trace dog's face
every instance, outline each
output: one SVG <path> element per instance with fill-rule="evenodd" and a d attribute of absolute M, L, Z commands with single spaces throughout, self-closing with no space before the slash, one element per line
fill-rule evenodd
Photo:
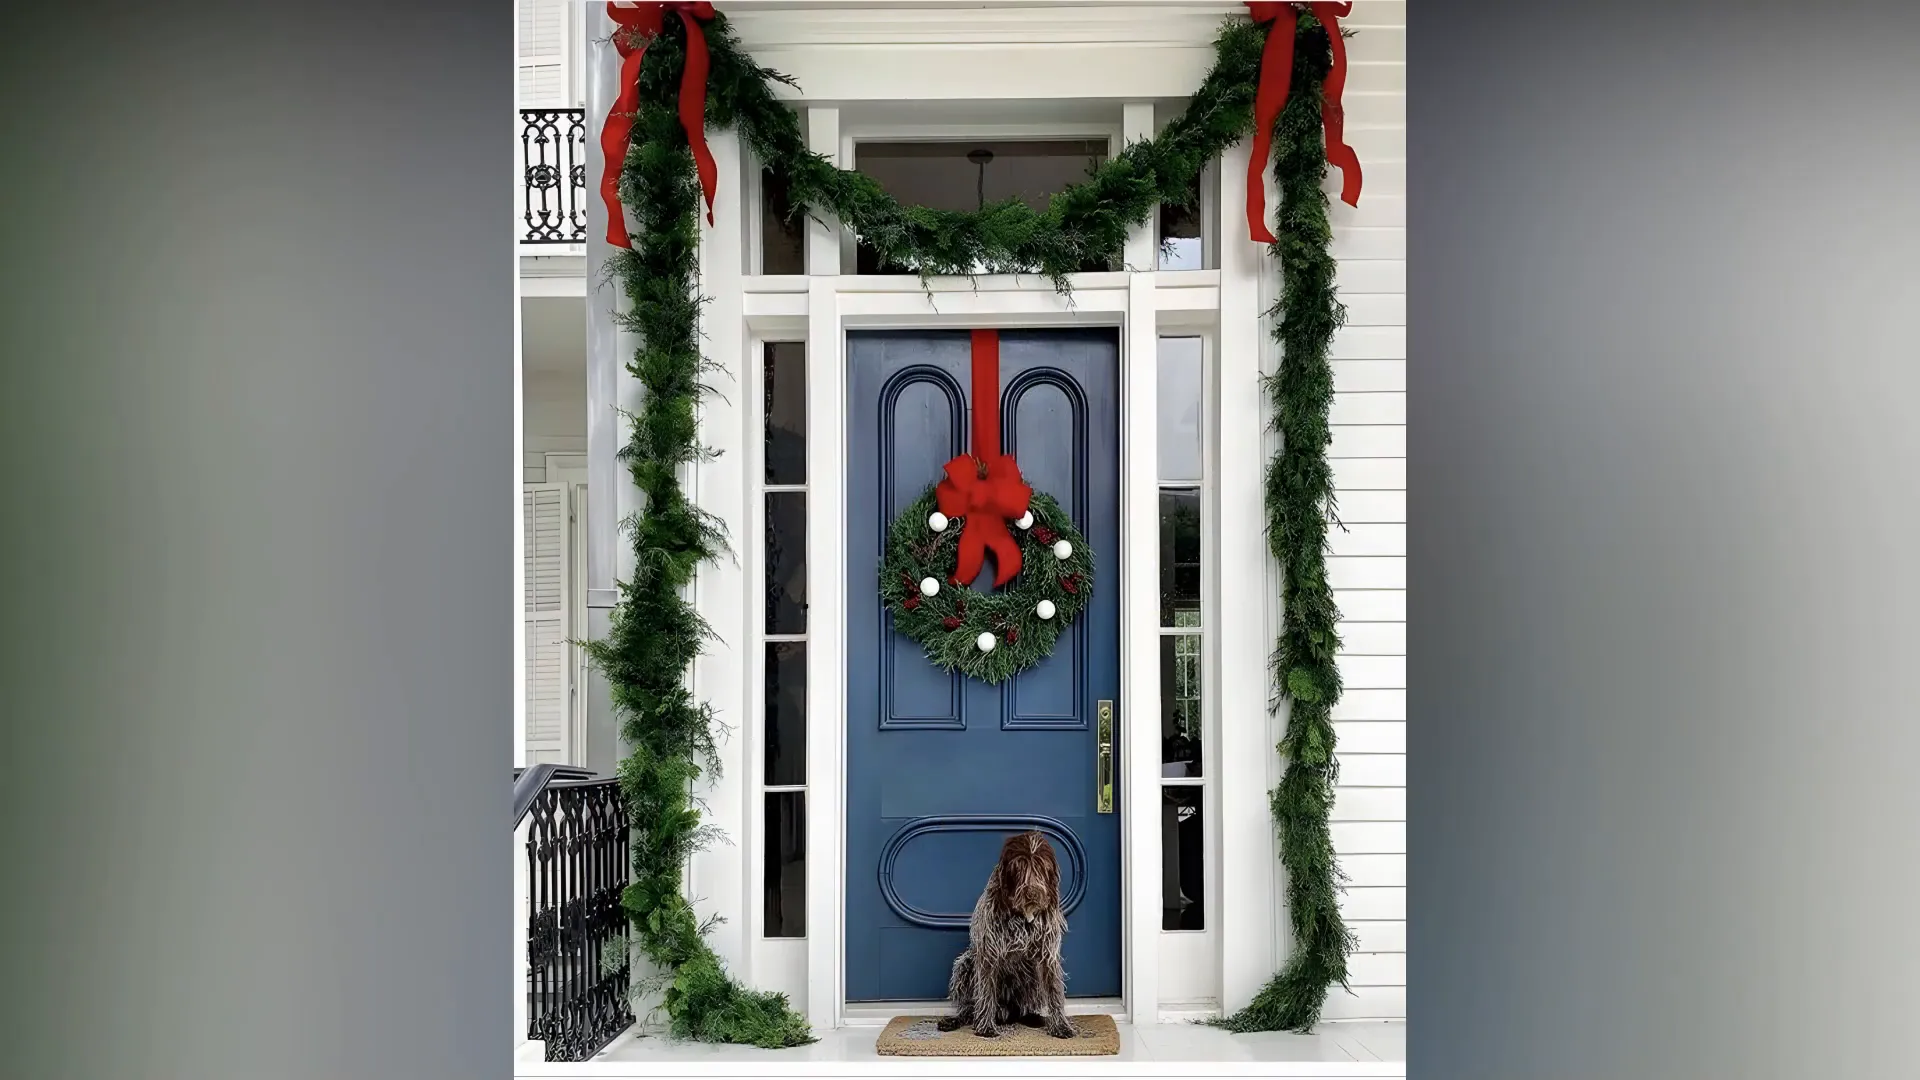
<path fill-rule="evenodd" d="M 998 905 L 1002 911 L 1020 916 L 1033 923 L 1059 905 L 1059 871 L 1053 850 L 1043 835 L 1036 830 L 1008 838 L 1003 846 L 998 865 Z"/>

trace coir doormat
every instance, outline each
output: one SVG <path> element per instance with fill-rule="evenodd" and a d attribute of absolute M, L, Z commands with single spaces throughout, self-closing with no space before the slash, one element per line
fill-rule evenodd
<path fill-rule="evenodd" d="M 1119 1053 L 1119 1033 L 1111 1015 L 1097 1014 L 1069 1016 L 1077 1034 L 1073 1039 L 1054 1038 L 1041 1029 L 1016 1023 L 1005 1025 L 997 1038 L 980 1038 L 967 1026 L 951 1032 L 938 1031 L 938 1017 L 900 1016 L 890 1021 L 878 1038 L 876 1049 L 879 1055 L 945 1057 L 996 1056 L 1023 1057 L 1058 1056 L 1105 1056 Z"/>

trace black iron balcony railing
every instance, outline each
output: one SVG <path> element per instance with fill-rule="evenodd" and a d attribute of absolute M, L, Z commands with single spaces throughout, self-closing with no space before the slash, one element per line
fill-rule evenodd
<path fill-rule="evenodd" d="M 630 996 L 630 967 L 623 942 L 627 923 L 621 896 L 631 877 L 627 805 L 614 779 L 561 779 L 523 774 L 516 777 L 516 820 L 525 812 L 528 897 L 527 956 L 527 1038 L 544 1041 L 547 1061 L 587 1061 L 635 1023 Z M 547 771 L 543 765 L 527 772 Z"/>
<path fill-rule="evenodd" d="M 521 245 L 583 244 L 586 236 L 586 130 L 584 109 L 519 109 L 523 216 Z"/>

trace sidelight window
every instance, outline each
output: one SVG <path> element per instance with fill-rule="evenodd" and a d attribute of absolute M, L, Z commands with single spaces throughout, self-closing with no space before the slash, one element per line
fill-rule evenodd
<path fill-rule="evenodd" d="M 1203 620 L 1204 348 L 1200 337 L 1165 337 L 1158 342 L 1159 567 L 1163 886 L 1163 930 L 1194 931 L 1205 930 L 1207 781 L 1205 702 L 1203 680 Z"/>
<path fill-rule="evenodd" d="M 763 934 L 769 938 L 798 938 L 806 935 L 805 864 L 807 693 L 806 454 L 805 345 L 798 342 L 777 342 L 764 345 L 762 378 L 764 539 L 765 555 L 764 695 L 762 705 L 763 792 Z"/>

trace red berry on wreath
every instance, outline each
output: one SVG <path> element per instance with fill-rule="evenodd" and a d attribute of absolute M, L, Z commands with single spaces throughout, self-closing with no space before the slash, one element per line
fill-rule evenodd
<path fill-rule="evenodd" d="M 1005 639 L 1009 644 L 1016 643 L 1019 637 L 1017 628 L 1009 627 L 1005 632 Z"/>
<path fill-rule="evenodd" d="M 1077 594 L 1078 584 L 1078 574 L 1068 576 L 1061 581 L 1062 588 L 1067 592 L 1071 594 Z"/>
<path fill-rule="evenodd" d="M 946 630 L 951 631 L 959 629 L 963 624 L 960 618 L 953 616 L 948 616 L 943 621 L 942 625 Z"/>
<path fill-rule="evenodd" d="M 1057 538 L 1057 534 L 1043 526 L 1033 528 L 1032 534 L 1039 543 L 1051 545 Z"/>
<path fill-rule="evenodd" d="M 922 599 L 920 595 L 916 594 L 907 597 L 903 602 L 903 607 L 907 610 L 913 610 L 919 607 L 922 603 Z"/>

